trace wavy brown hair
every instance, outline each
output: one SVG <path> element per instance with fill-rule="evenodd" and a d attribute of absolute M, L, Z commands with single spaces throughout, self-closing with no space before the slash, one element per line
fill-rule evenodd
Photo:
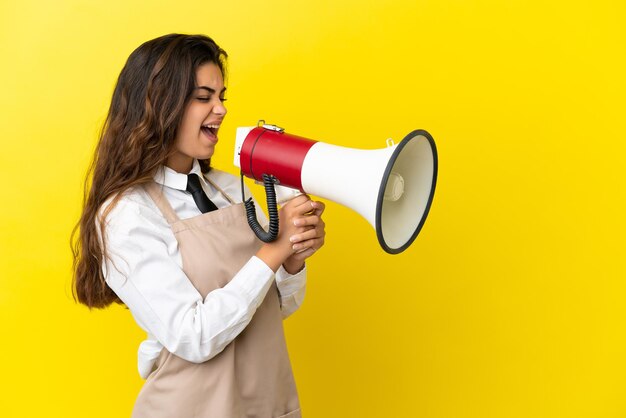
<path fill-rule="evenodd" d="M 108 258 L 105 239 L 105 219 L 125 192 L 131 188 L 150 182 L 156 172 L 173 152 L 176 135 L 186 107 L 196 86 L 196 72 L 199 66 L 210 62 L 218 65 L 224 77 L 227 54 L 212 39 L 202 35 L 169 34 L 146 42 L 132 52 L 120 74 L 115 87 L 110 107 L 99 138 L 92 161 L 85 178 L 82 216 L 72 232 L 71 241 L 74 262 L 72 289 L 75 300 L 91 308 L 105 308 L 114 302 L 122 303 L 106 283 L 102 269 L 103 261 Z M 203 173 L 210 170 L 210 160 L 200 161 Z M 111 203 L 100 213 L 103 204 L 110 199 Z"/>

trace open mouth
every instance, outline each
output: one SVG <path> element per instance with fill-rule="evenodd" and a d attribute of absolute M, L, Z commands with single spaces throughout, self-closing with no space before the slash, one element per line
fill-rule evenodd
<path fill-rule="evenodd" d="M 207 136 L 212 137 L 216 137 L 220 125 L 213 124 L 210 124 L 206 125 L 202 125 L 201 129 Z"/>

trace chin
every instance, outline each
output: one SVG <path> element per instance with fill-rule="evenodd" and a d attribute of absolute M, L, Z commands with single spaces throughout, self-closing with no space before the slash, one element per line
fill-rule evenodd
<path fill-rule="evenodd" d="M 197 153 L 194 158 L 198 159 L 199 160 L 203 160 L 210 159 L 214 154 L 214 150 L 212 149 L 207 151 Z"/>

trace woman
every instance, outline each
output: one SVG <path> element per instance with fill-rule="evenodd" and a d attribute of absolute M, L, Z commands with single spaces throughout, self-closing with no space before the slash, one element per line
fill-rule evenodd
<path fill-rule="evenodd" d="M 224 91 L 225 52 L 206 36 L 171 34 L 144 43 L 131 54 L 120 75 L 90 171 L 91 186 L 86 182 L 86 196 L 74 250 L 76 299 L 89 307 L 103 308 L 114 302 L 125 304 L 148 335 L 139 348 L 139 374 L 146 380 L 133 409 L 133 417 L 300 417 L 300 407 L 283 334 L 282 321 L 301 305 L 306 282 L 304 261 L 324 244 L 323 204 L 302 195 L 285 204 L 280 211 L 280 234 L 275 242 L 263 245 L 253 234 L 246 221 L 238 178 L 209 166 L 218 138 L 218 130 L 226 114 Z"/>

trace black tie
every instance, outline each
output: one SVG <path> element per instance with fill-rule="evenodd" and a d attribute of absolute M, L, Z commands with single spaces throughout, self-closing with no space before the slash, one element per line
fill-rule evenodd
<path fill-rule="evenodd" d="M 202 188 L 200 182 L 198 175 L 193 173 L 188 175 L 188 181 L 187 185 L 186 190 L 190 192 L 196 204 L 202 213 L 206 213 L 218 209 L 214 203 L 207 197 Z"/>

